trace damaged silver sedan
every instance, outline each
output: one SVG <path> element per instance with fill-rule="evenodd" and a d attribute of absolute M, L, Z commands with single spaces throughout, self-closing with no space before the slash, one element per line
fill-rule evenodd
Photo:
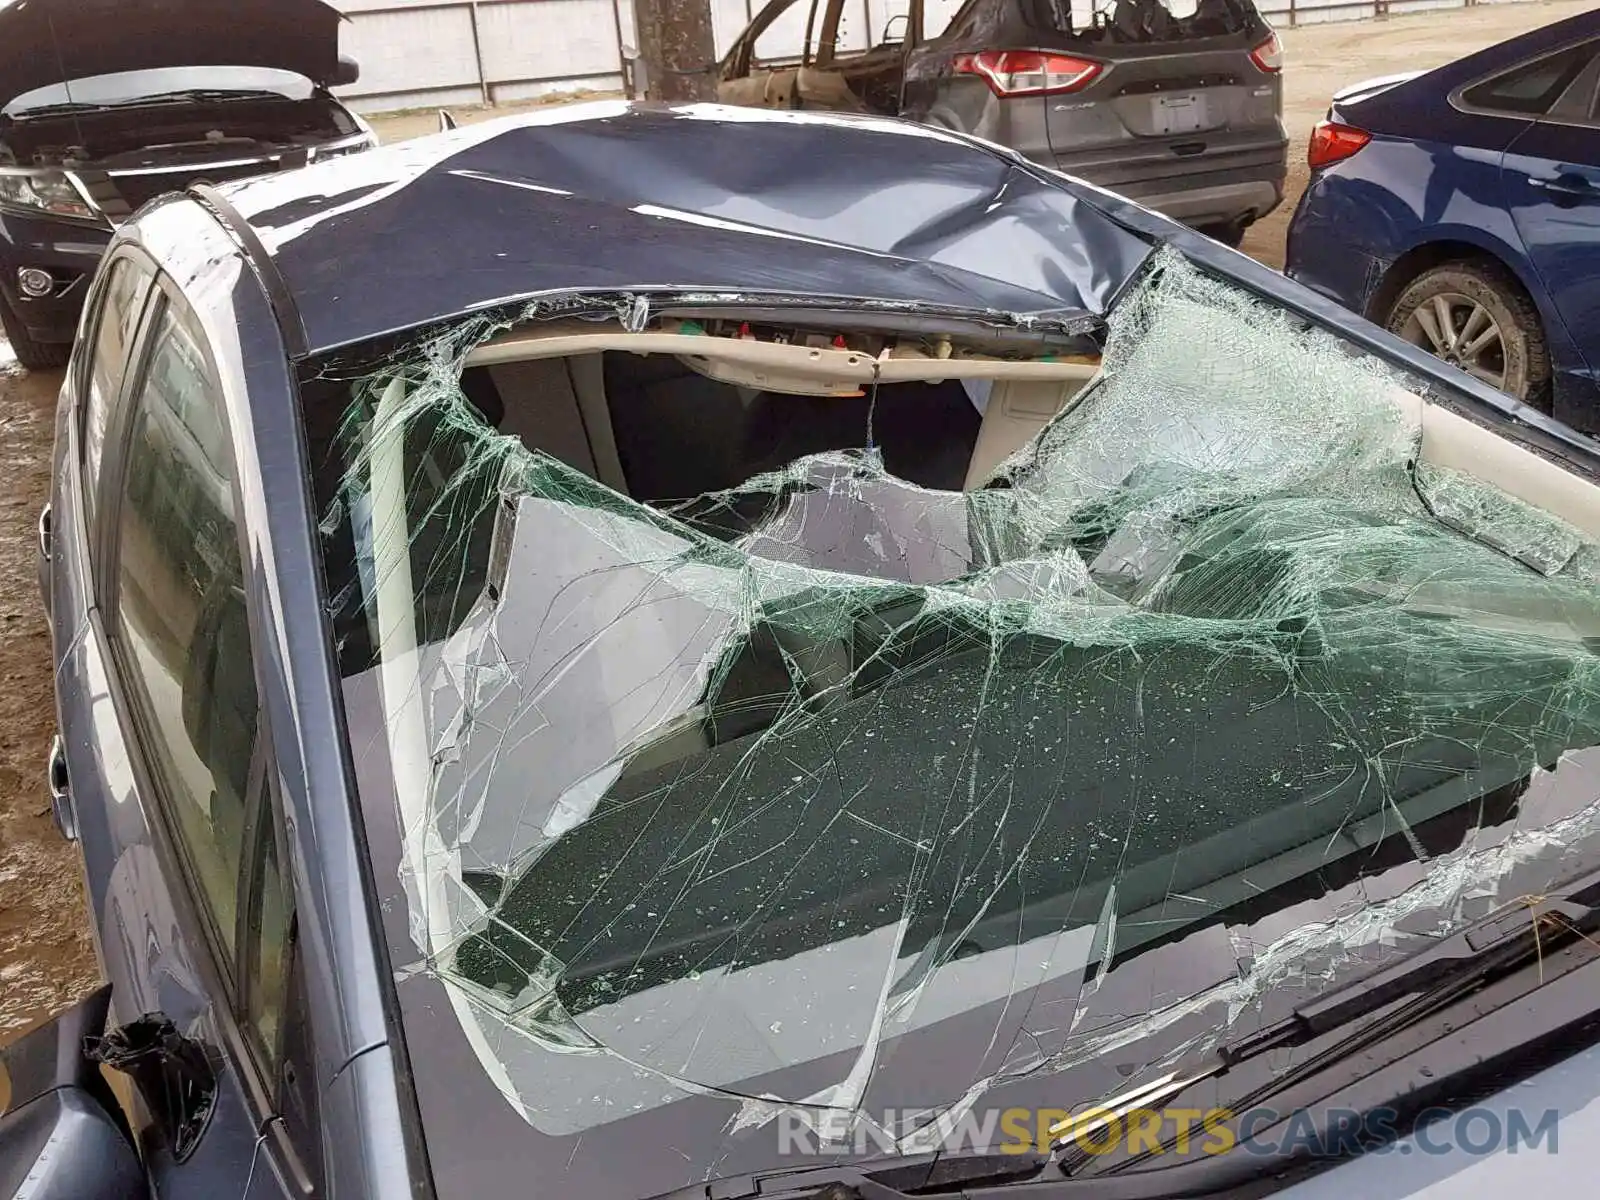
<path fill-rule="evenodd" d="M 1134 205 L 959 136 L 878 119 L 616 104 L 520 118 L 159 204 L 123 231 L 102 272 L 62 410 L 47 589 L 53 616 L 71 823 L 87 860 L 116 1032 L 157 1019 L 169 1042 L 221 1049 L 204 1120 L 149 1103 L 132 1122 L 145 1164 L 179 1176 L 216 1138 L 257 1139 L 244 1163 L 331 1193 L 590 1197 L 959 1194 L 1028 1198 L 1183 1196 L 1277 1187 L 1386 1144 L 1581 1045 L 1592 1020 L 1600 856 L 1600 454 L 1590 442 L 1208 241 Z"/>

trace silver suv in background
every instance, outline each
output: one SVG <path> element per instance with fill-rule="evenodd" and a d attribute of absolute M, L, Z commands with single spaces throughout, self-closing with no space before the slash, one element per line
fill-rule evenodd
<path fill-rule="evenodd" d="M 761 35 L 791 26 L 800 0 L 770 0 L 718 64 L 719 100 L 732 104 L 896 115 L 972 134 L 1014 148 L 1035 162 L 1073 174 L 1237 245 L 1245 229 L 1281 203 L 1288 143 L 1282 122 L 1281 43 L 1250 0 L 968 0 L 937 36 L 928 36 L 924 0 L 910 0 L 908 14 L 891 18 L 869 49 L 839 50 L 847 0 L 810 0 L 800 61 L 758 58 Z"/>

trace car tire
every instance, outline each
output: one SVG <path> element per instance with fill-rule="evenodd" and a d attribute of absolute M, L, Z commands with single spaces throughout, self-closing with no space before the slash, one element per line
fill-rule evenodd
<path fill-rule="evenodd" d="M 0 294 L 0 325 L 19 363 L 30 370 L 54 369 L 64 367 L 69 359 L 71 348 L 70 344 L 38 342 L 27 335 L 24 325 L 4 296 Z"/>
<path fill-rule="evenodd" d="M 1423 272 L 1398 294 L 1383 323 L 1391 332 L 1518 399 L 1549 412 L 1550 359 L 1538 311 L 1519 283 L 1506 270 L 1490 263 L 1459 261 L 1435 266 Z"/>

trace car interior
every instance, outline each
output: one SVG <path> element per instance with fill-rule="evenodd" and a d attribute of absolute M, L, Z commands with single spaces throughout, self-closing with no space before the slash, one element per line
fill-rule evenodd
<path fill-rule="evenodd" d="M 718 89 L 718 102 L 743 106 L 898 115 L 907 52 L 922 42 L 923 6 L 921 0 L 912 0 L 904 17 L 887 20 L 876 43 L 863 50 L 838 50 L 844 0 L 792 0 L 772 5 L 759 13 L 733 46 L 723 64 Z M 807 41 L 799 63 L 762 61 L 755 55 L 761 36 L 798 3 L 807 3 Z"/>
<path fill-rule="evenodd" d="M 872 354 L 834 346 L 832 336 L 792 331 L 793 345 L 752 336 L 708 338 L 693 332 L 597 333 L 590 327 L 554 323 L 538 331 L 499 338 L 474 350 L 460 378 L 461 392 L 479 419 L 529 450 L 541 451 L 622 496 L 692 519 L 695 502 L 815 453 L 866 449 L 869 433 L 889 473 L 918 487 L 958 491 L 982 486 L 1097 376 L 1098 353 L 1060 353 L 1040 362 L 966 354 L 958 367 L 936 358 L 942 347 L 900 343 Z M 500 482 L 490 469 L 472 469 L 480 437 L 442 408 L 423 413 L 407 427 L 408 454 L 421 460 L 424 474 L 411 499 L 429 519 L 413 519 L 412 560 L 421 579 L 432 562 L 456 561 L 466 573 L 418 610 L 425 642 L 448 636 L 471 606 L 489 569 L 493 501 Z M 345 468 L 339 437 L 349 386 L 326 379 L 308 382 L 305 415 L 323 495 L 338 495 Z M 371 633 L 362 613 L 345 610 L 336 631 L 345 655 L 362 662 Z M 746 514 L 716 512 L 697 524 L 704 531 L 727 539 L 749 533 L 764 508 Z M 335 593 L 356 587 L 355 555 L 347 540 L 327 559 Z M 716 363 L 703 353 L 715 341 Z"/>

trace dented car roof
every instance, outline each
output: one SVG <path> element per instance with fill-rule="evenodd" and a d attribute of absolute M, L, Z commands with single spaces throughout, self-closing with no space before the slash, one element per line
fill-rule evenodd
<path fill-rule="evenodd" d="M 228 186 L 221 194 L 253 228 L 288 288 L 310 354 L 481 309 L 552 293 L 769 296 L 895 308 L 986 314 L 999 323 L 1076 331 L 1095 324 L 1151 251 L 1151 243 L 1095 206 L 1095 190 L 960 136 L 892 120 L 701 106 L 675 108 L 606 102 L 489 122 L 288 174 Z"/>

